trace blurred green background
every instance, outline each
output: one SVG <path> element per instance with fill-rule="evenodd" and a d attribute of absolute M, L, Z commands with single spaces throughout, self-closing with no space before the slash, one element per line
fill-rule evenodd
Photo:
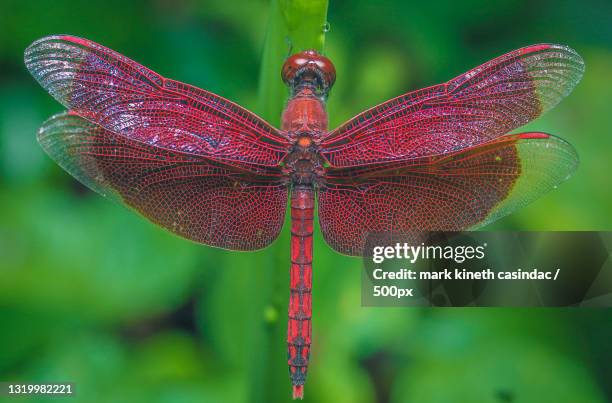
<path fill-rule="evenodd" d="M 48 116 L 63 110 L 26 72 L 22 61 L 24 48 L 41 35 L 67 33 L 92 39 L 120 52 L 169 77 L 197 85 L 258 111 L 257 88 L 269 10 L 268 1 L 181 0 L 131 1 L 3 1 L 0 5 L 0 381 L 75 381 L 78 395 L 69 401 L 90 402 L 204 402 L 289 401 L 290 385 L 286 363 L 285 327 L 288 291 L 289 237 L 287 228 L 273 246 L 256 253 L 228 252 L 194 244 L 178 238 L 84 188 L 45 156 L 35 139 L 37 128 Z M 360 307 L 360 260 L 339 255 L 330 249 L 316 232 L 314 272 L 314 342 L 304 400 L 322 402 L 612 402 L 612 317 L 609 310 L 565 309 L 432 309 L 364 308 Z M 612 138 L 612 3 L 608 1 L 508 1 L 330 1 L 325 53 L 336 63 L 338 78 L 329 101 L 330 127 L 334 127 L 364 109 L 406 91 L 441 82 L 505 52 L 531 43 L 552 42 L 570 45 L 586 59 L 586 76 L 570 97 L 527 128 L 558 134 L 572 143 L 581 155 L 581 165 L 573 179 L 528 207 L 488 227 L 492 229 L 610 230 L 612 226 L 611 154 Z"/>

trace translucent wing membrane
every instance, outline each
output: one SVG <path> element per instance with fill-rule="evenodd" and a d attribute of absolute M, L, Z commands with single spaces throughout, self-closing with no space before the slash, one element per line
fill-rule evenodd
<path fill-rule="evenodd" d="M 71 110 L 113 132 L 133 140 L 163 148 L 207 157 L 240 167 L 277 166 L 287 152 L 288 142 L 278 131 L 252 113 L 229 101 L 206 91 L 163 77 L 120 54 L 88 40 L 69 36 L 49 36 L 35 42 L 25 50 L 25 63 L 32 76 L 60 102 Z"/>
<path fill-rule="evenodd" d="M 327 183 L 321 185 L 318 196 L 320 224 L 325 239 L 333 248 L 342 253 L 352 255 L 362 254 L 367 235 L 371 233 L 393 233 L 399 235 L 428 230 L 455 231 L 476 228 L 508 214 L 534 200 L 568 178 L 577 167 L 578 157 L 572 146 L 560 139 L 543 133 L 526 133 L 503 136 L 484 144 L 446 155 L 421 158 L 417 160 L 387 164 L 383 167 L 366 167 L 351 169 L 330 169 Z"/>
<path fill-rule="evenodd" d="M 38 138 L 43 148 L 57 163 L 79 180 L 97 192 L 121 200 L 154 222 L 185 238 L 212 246 L 237 250 L 253 250 L 265 247 L 277 237 L 282 227 L 287 201 L 287 188 L 275 170 L 266 173 L 263 169 L 257 174 L 204 157 L 177 151 L 166 150 L 113 133 L 72 113 L 67 113 L 52 117 L 41 127 Z"/>
<path fill-rule="evenodd" d="M 558 45 L 535 45 L 514 51 L 492 60 L 446 83 L 409 93 L 384 103 L 357 116 L 333 131 L 321 142 L 322 154 L 333 167 L 348 167 L 410 159 L 453 152 L 489 141 L 527 123 L 555 105 L 572 90 L 581 78 L 584 70 L 584 64 L 580 56 L 570 48 Z"/>

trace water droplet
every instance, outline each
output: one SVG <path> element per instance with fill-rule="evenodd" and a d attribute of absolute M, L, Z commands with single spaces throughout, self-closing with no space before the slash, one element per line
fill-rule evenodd
<path fill-rule="evenodd" d="M 324 33 L 326 33 L 330 31 L 331 27 L 329 22 L 325 22 L 322 27 Z"/>

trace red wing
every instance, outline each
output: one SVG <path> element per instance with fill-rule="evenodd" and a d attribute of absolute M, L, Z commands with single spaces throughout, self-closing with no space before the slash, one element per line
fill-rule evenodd
<path fill-rule="evenodd" d="M 135 209 L 153 222 L 185 238 L 212 246 L 237 250 L 253 250 L 265 247 L 277 237 L 282 227 L 288 198 L 287 189 L 280 176 L 273 172 L 257 175 L 196 155 L 161 149 L 115 134 L 72 113 L 67 113 L 53 116 L 41 128 L 38 137 L 41 146 L 58 164 L 79 180 L 97 192 L 119 199 Z"/>
<path fill-rule="evenodd" d="M 355 169 L 329 169 L 328 182 L 320 187 L 318 196 L 320 225 L 326 241 L 339 252 L 352 255 L 362 254 L 367 235 L 378 233 L 407 234 L 417 231 L 456 231 L 475 228 L 491 222 L 529 203 L 567 179 L 574 172 L 579 160 L 572 146 L 560 139 L 541 133 L 524 133 L 504 136 L 490 142 L 448 155 L 392 164 L 369 171 L 365 168 Z"/>
<path fill-rule="evenodd" d="M 409 93 L 381 104 L 355 117 L 330 133 L 321 143 L 322 154 L 333 167 L 347 167 L 410 159 L 453 152 L 489 141 L 529 122 L 557 104 L 562 98 L 568 95 L 581 78 L 584 70 L 584 64 L 580 56 L 570 48 L 558 45 L 535 45 L 511 52 L 490 61 L 446 83 Z"/>
<path fill-rule="evenodd" d="M 69 36 L 49 36 L 35 42 L 25 50 L 25 64 L 36 80 L 67 108 L 113 132 L 134 140 L 166 149 L 204 156 L 238 166 L 277 166 L 287 152 L 288 142 L 277 130 L 252 113 L 231 102 L 213 94 L 189 85 L 165 78 L 120 54 L 88 40 Z"/>

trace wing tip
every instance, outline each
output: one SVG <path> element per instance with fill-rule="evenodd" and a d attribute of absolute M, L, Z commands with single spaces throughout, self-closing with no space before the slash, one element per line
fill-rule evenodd
<path fill-rule="evenodd" d="M 32 42 L 25 50 L 26 54 L 30 52 L 38 46 L 43 43 L 56 40 L 63 40 L 64 37 L 68 37 L 68 35 L 62 35 L 54 34 L 52 35 L 48 35 L 37 39 Z"/>
<path fill-rule="evenodd" d="M 567 158 L 572 161 L 572 166 L 568 170 L 568 174 L 563 181 L 567 180 L 575 173 L 577 169 L 580 164 L 580 158 L 578 153 L 575 147 L 571 143 L 564 139 L 555 135 L 550 134 L 542 132 L 528 132 L 524 133 L 521 133 L 517 135 L 519 139 L 530 140 L 548 140 L 551 142 L 556 143 L 560 146 L 562 146 Z"/>
<path fill-rule="evenodd" d="M 584 60 L 577 51 L 569 46 L 560 44 L 548 43 L 544 43 L 540 44 L 536 44 L 527 46 L 519 49 L 520 55 L 526 55 L 540 52 L 544 51 L 551 50 L 557 51 L 565 53 L 569 56 L 576 62 L 580 64 L 584 65 Z"/>
<path fill-rule="evenodd" d="M 29 70 L 30 67 L 35 60 L 33 57 L 34 53 L 40 48 L 40 46 L 48 44 L 50 42 L 55 42 L 59 41 L 66 42 L 83 46 L 87 47 L 91 47 L 91 41 L 86 39 L 71 35 L 65 34 L 55 34 L 51 35 L 45 36 L 35 40 L 24 50 L 24 61 Z"/>
<path fill-rule="evenodd" d="M 584 67 L 585 65 L 584 60 L 578 52 L 574 49 L 566 45 L 549 43 L 545 43 L 541 44 L 537 44 L 524 47 L 519 50 L 522 55 L 526 55 L 543 51 L 552 50 L 560 52 L 565 53 L 568 58 L 575 62 L 578 68 L 581 77 L 584 71 Z"/>
<path fill-rule="evenodd" d="M 571 143 L 564 139 L 555 135 L 542 132 L 525 132 L 517 135 L 519 139 L 530 140 L 548 140 L 547 147 L 551 144 L 553 144 L 560 148 L 562 148 L 566 159 L 571 162 L 571 166 L 569 166 L 565 177 L 561 179 L 559 183 L 563 182 L 570 178 L 577 170 L 580 163 L 580 158 L 577 150 Z"/>
<path fill-rule="evenodd" d="M 546 69 L 542 70 L 542 66 L 551 68 L 557 70 L 557 75 L 552 84 L 547 79 L 536 83 L 535 88 L 536 92 L 540 99 L 542 109 L 541 113 L 548 111 L 558 104 L 562 99 L 569 95 L 583 78 L 585 69 L 585 64 L 583 59 L 575 50 L 568 46 L 557 44 L 536 44 L 519 49 L 521 56 L 528 58 L 534 57 L 530 63 L 534 69 L 535 74 L 546 74 Z M 552 87 L 554 91 L 549 91 Z M 547 60 L 543 63 L 541 60 Z"/>
<path fill-rule="evenodd" d="M 37 68 L 41 65 L 41 58 L 39 52 L 43 50 L 50 42 L 59 41 L 71 41 L 64 38 L 77 38 L 66 35 L 48 35 L 35 40 L 30 45 L 25 48 L 23 61 L 27 69 L 36 80 L 40 82 L 37 72 Z"/>

